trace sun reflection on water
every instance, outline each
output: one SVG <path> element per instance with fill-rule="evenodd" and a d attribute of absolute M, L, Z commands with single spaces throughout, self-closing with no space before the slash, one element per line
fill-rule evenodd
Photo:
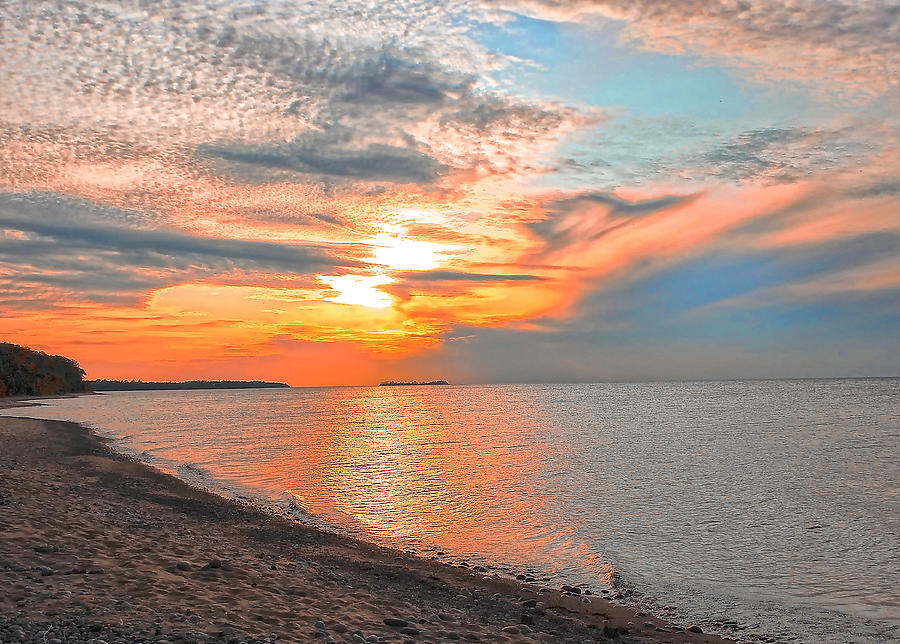
<path fill-rule="evenodd" d="M 522 520 L 539 514 L 545 499 L 522 489 L 540 463 L 530 454 L 555 449 L 532 433 L 533 426 L 511 415 L 507 425 L 471 429 L 463 442 L 453 433 L 463 419 L 453 417 L 453 411 L 430 402 L 427 389 L 372 388 L 326 416 L 340 420 L 325 431 L 327 438 L 311 452 L 310 477 L 301 487 L 305 492 L 300 504 L 334 522 L 356 524 L 360 529 L 395 544 L 423 548 L 468 552 L 476 542 L 480 553 L 510 540 L 509 527 L 519 525 L 523 532 L 515 537 L 538 551 L 560 535 L 552 530 L 538 529 Z M 508 449 L 499 449 L 498 442 L 522 453 L 523 458 L 510 461 Z"/>

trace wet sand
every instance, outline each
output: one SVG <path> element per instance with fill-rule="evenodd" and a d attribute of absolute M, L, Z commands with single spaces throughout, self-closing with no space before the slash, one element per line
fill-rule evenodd
<path fill-rule="evenodd" d="M 449 641 L 523 642 L 726 642 L 719 637 L 687 631 L 600 598 L 497 579 L 299 525 L 200 490 L 115 452 L 81 425 L 70 423 L 0 416 L 0 642 L 259 642 L 426 642 Z"/>

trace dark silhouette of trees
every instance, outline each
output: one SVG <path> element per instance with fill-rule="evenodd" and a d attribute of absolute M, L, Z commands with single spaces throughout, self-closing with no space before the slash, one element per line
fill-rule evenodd
<path fill-rule="evenodd" d="M 29 395 L 53 395 L 65 393 L 79 393 L 87 390 L 84 379 L 85 373 L 76 361 L 66 357 L 51 355 L 9 343 L 0 343 L 0 396 Z"/>

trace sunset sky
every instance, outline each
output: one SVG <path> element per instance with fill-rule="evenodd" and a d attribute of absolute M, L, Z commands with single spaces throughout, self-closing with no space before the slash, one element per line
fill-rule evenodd
<path fill-rule="evenodd" d="M 900 8 L 895 1 L 423 0 L 300 1 L 274 0 L 123 0 L 106 2 L 1 2 L 0 18 L 0 339 L 74 357 L 93 378 L 284 380 L 294 385 L 369 384 L 386 379 L 445 379 L 462 383 L 877 375 L 900 375 Z"/>

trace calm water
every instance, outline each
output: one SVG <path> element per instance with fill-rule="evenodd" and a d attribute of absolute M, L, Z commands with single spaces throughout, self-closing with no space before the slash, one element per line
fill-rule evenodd
<path fill-rule="evenodd" d="M 880 642 L 900 639 L 900 502 L 900 379 L 626 384 L 346 388 L 173 392 L 129 392 L 61 400 L 40 408 L 5 413 L 82 421 L 117 439 L 118 447 L 196 483 L 384 544 L 509 572 L 527 572 L 555 583 L 582 583 L 671 617 L 722 632 L 722 620 L 739 624 L 731 636 L 751 642 L 763 637 L 806 642 Z"/>

